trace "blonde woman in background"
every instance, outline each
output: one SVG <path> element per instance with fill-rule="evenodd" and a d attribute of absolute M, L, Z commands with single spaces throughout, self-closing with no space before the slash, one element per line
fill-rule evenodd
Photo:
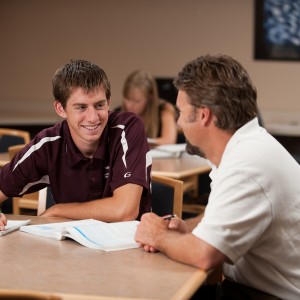
<path fill-rule="evenodd" d="M 123 97 L 124 97 L 121 110 L 135 113 L 140 116 L 144 123 L 146 134 L 150 144 L 158 145 L 165 144 L 172 144 L 176 143 L 177 137 L 176 111 L 174 106 L 169 102 L 158 97 L 157 85 L 153 76 L 144 70 L 136 70 L 129 75 L 125 81 L 123 89 Z"/>

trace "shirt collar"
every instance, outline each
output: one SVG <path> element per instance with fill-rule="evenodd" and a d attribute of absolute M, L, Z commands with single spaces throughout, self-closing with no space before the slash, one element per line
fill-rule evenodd
<path fill-rule="evenodd" d="M 255 118 L 248 122 L 237 130 L 233 135 L 227 144 L 225 148 L 225 150 L 222 156 L 222 159 L 226 153 L 230 151 L 230 149 L 236 145 L 244 136 L 249 134 L 253 134 L 253 130 L 258 129 L 259 127 L 258 119 L 256 116 Z"/>
<path fill-rule="evenodd" d="M 66 120 L 65 119 L 62 123 L 63 134 L 65 138 L 65 151 L 68 164 L 71 167 L 73 167 L 81 161 L 85 160 L 83 161 L 90 160 L 82 155 L 82 154 L 76 146 L 71 136 L 70 130 L 68 124 Z M 93 157 L 93 159 L 98 159 L 105 160 L 106 154 L 108 153 L 107 149 L 108 143 L 107 144 L 108 138 L 108 127 L 107 125 L 104 129 L 103 133 L 101 135 L 97 150 L 96 151 Z"/>
<path fill-rule="evenodd" d="M 240 141 L 242 137 L 248 134 L 253 134 L 253 130 L 258 129 L 260 128 L 257 117 L 255 117 L 255 118 L 248 122 L 236 131 L 231 138 L 227 144 L 223 153 L 220 164 L 222 163 L 222 161 L 226 156 L 229 151 Z M 218 167 L 213 164 L 213 163 L 209 161 L 209 165 L 210 165 L 212 170 L 211 171 L 209 175 L 209 176 L 213 181 L 213 179 L 216 175 L 218 168 Z"/>

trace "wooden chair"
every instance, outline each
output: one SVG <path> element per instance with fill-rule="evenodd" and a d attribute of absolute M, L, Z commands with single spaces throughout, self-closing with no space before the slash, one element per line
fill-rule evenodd
<path fill-rule="evenodd" d="M 44 211 L 55 204 L 50 187 L 47 187 L 39 191 L 39 195 L 38 204 L 37 214 L 38 216 L 42 214 Z"/>
<path fill-rule="evenodd" d="M 18 144 L 26 144 L 30 142 L 30 133 L 27 131 L 13 129 L 5 128 L 0 128 L 0 152 L 4 152 L 8 151 L 8 147 Z"/>
<path fill-rule="evenodd" d="M 161 216 L 171 214 L 175 214 L 181 218 L 182 214 L 183 190 L 183 182 L 179 180 L 164 176 L 152 175 L 152 211 L 157 214 Z"/>
<path fill-rule="evenodd" d="M 22 149 L 27 145 L 25 144 L 16 144 L 18 145 L 9 146 L 8 149 L 9 159 L 12 160 L 15 155 Z"/>
<path fill-rule="evenodd" d="M 27 194 L 22 197 L 13 197 L 13 214 L 21 215 L 21 209 L 33 210 L 37 210 L 38 208 L 39 192 L 35 192 L 33 193 Z M 10 146 L 8 149 L 9 156 L 10 160 L 25 146 L 25 144 L 22 144 L 18 145 Z"/>

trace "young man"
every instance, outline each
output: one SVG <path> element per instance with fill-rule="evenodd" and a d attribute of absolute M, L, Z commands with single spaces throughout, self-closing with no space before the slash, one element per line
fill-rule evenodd
<path fill-rule="evenodd" d="M 151 162 L 147 140 L 142 121 L 133 113 L 118 113 L 109 111 L 110 97 L 110 84 L 105 73 L 99 66 L 83 60 L 74 60 L 57 70 L 53 78 L 54 108 L 58 115 L 62 117 L 64 121 L 42 131 L 8 164 L 0 170 L 0 203 L 8 197 L 18 196 L 38 190 L 46 186 L 50 186 L 56 204 L 44 212 L 43 216 L 56 216 L 74 219 L 81 219 L 92 218 L 103 221 L 109 222 L 131 220 L 139 218 L 141 214 L 151 210 L 149 194 Z M 5 224 L 5 217 L 2 213 L 1 227 Z"/>
<path fill-rule="evenodd" d="M 222 285 L 223 298 L 216 298 L 215 290 L 212 299 L 300 299 L 300 237 L 299 233 L 300 215 L 300 167 L 288 152 L 263 128 L 259 126 L 257 116 L 256 90 L 244 68 L 235 60 L 226 56 L 201 56 L 186 65 L 175 80 L 175 85 L 178 89 L 177 105 L 180 115 L 178 122 L 187 140 L 187 152 L 207 158 L 212 165 L 211 178 L 211 191 L 206 209 L 202 221 L 200 216 L 185 222 L 177 218 L 167 221 L 151 213 L 143 215 L 135 237 L 137 242 L 147 251 L 161 251 L 173 259 L 206 270 L 210 270 L 222 264 L 225 280 Z M 200 288 L 199 297 L 204 290 Z M 202 299 L 209 299 L 207 295 Z"/>

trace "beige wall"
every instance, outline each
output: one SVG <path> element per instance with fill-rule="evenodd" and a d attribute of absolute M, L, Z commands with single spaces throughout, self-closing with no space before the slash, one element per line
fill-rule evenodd
<path fill-rule="evenodd" d="M 295 116 L 300 112 L 299 89 L 300 67 L 299 62 L 255 61 L 253 57 L 254 27 L 254 0 L 106 0 L 0 0 L 0 34 L 1 40 L 0 55 L 0 122 L 15 122 L 23 116 L 33 122 L 44 122 L 53 121 L 55 116 L 52 108 L 51 77 L 57 68 L 72 58 L 82 58 L 90 60 L 102 66 L 109 76 L 112 86 L 112 108 L 120 103 L 122 84 L 127 74 L 138 67 L 146 69 L 156 76 L 175 76 L 186 62 L 200 55 L 208 53 L 226 53 L 238 59 L 248 70 L 258 90 L 258 103 L 262 112 L 277 111 L 293 112 Z"/>

